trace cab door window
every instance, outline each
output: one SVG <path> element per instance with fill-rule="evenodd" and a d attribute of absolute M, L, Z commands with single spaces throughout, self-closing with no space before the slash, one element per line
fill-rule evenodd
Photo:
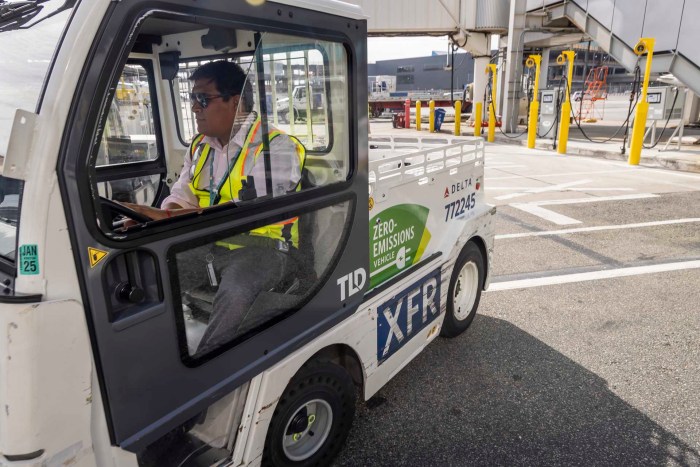
<path fill-rule="evenodd" d="M 273 198 L 293 195 L 301 191 L 346 181 L 350 170 L 347 106 L 347 57 L 341 44 L 318 41 L 312 44 L 306 39 L 248 31 L 257 45 L 254 50 L 221 60 L 186 60 L 188 89 L 177 94 L 189 98 L 189 108 L 183 112 L 182 121 L 194 131 L 181 177 L 164 203 L 176 202 L 180 205 L 208 207 L 214 204 L 261 205 Z M 178 320 L 181 355 L 186 364 L 196 365 L 269 328 L 301 308 L 325 281 L 344 238 L 350 213 L 350 203 L 346 201 L 305 212 L 291 211 L 247 229 L 235 229 L 175 246 L 170 253 L 170 274 L 173 279 L 175 311 Z M 231 133 L 223 142 L 212 120 L 227 109 L 228 99 L 238 99 Z M 283 120 L 284 105 L 288 111 L 305 111 L 301 121 Z M 305 99 L 313 77 L 318 96 L 315 103 Z M 223 75 L 240 89 L 227 89 L 228 81 L 215 85 Z M 291 88 L 294 94 L 287 97 L 275 91 Z M 242 72 L 246 75 L 244 83 L 234 77 Z"/>
<path fill-rule="evenodd" d="M 265 115 L 268 126 L 294 138 L 303 145 L 307 156 L 305 164 L 308 183 L 305 187 L 322 186 L 347 180 L 350 171 L 349 162 L 349 88 L 346 50 L 342 44 L 328 41 L 315 41 L 305 38 L 269 33 L 259 33 L 259 39 L 255 51 L 217 57 L 237 63 L 247 73 L 255 102 L 253 110 L 260 115 Z M 189 143 L 198 132 L 193 107 L 189 99 L 193 83 L 189 78 L 197 68 L 213 60 L 209 57 L 182 59 L 175 87 L 181 103 L 178 107 L 182 112 L 176 116 L 183 129 L 183 135 Z M 253 38 L 256 31 L 239 31 L 239 36 Z M 260 103 L 266 104 L 263 113 Z"/>

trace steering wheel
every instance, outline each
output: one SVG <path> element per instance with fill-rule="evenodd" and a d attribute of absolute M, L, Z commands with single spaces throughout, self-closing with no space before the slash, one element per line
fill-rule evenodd
<path fill-rule="evenodd" d="M 114 220 L 116 216 L 115 214 L 127 217 L 139 223 L 146 223 L 152 221 L 153 219 L 114 201 L 110 199 L 100 196 L 100 204 L 104 213 L 108 213 L 111 215 L 105 216 Z"/>

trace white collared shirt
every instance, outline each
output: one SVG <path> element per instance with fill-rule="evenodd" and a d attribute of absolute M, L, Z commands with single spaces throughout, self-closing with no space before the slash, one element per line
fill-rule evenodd
<path fill-rule="evenodd" d="M 287 136 L 283 134 L 270 141 L 270 158 L 274 197 L 282 195 L 295 188 L 301 178 L 299 159 L 296 150 L 296 144 Z M 227 145 L 222 146 L 216 138 L 205 136 L 201 142 L 208 144 L 214 152 L 213 167 L 214 176 L 213 180 L 215 188 L 228 175 L 230 164 L 234 163 L 256 118 L 255 112 L 251 112 Z M 179 178 L 172 186 L 171 193 L 161 204 L 162 208 L 173 208 L 178 205 L 184 208 L 199 208 L 198 200 L 188 185 L 192 179 L 192 171 L 193 165 L 192 154 L 188 151 Z M 264 159 L 262 153 L 257 160 L 253 157 L 247 157 L 244 169 L 244 174 L 253 176 L 258 197 L 267 195 Z M 208 191 L 210 186 L 210 163 L 205 161 L 197 178 L 199 188 Z M 251 151 L 259 145 L 262 137 L 262 130 L 259 130 L 251 143 Z M 268 132 L 273 130 L 269 127 Z"/>

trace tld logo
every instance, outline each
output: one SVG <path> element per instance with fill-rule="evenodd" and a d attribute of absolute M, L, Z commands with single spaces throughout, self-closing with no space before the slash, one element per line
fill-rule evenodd
<path fill-rule="evenodd" d="M 337 283 L 340 288 L 340 300 L 342 301 L 360 291 L 364 286 L 366 282 L 366 272 L 364 268 L 359 268 L 353 272 L 338 278 Z"/>

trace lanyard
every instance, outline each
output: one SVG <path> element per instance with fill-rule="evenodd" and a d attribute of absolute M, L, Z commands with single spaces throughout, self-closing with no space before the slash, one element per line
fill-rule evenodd
<path fill-rule="evenodd" d="M 210 149 L 208 156 L 210 164 L 210 182 L 209 187 L 210 207 L 218 203 L 220 199 L 220 191 L 224 184 L 230 177 L 231 172 L 241 154 L 244 147 L 240 147 L 235 157 L 230 160 L 226 171 L 215 188 L 214 167 L 214 156 L 215 152 L 214 149 Z"/>
<path fill-rule="evenodd" d="M 258 120 L 250 130 L 243 145 L 239 148 L 238 152 L 234 158 L 232 158 L 227 166 L 227 170 L 224 174 L 219 182 L 217 187 L 215 189 L 214 167 L 215 151 L 212 147 L 206 157 L 209 157 L 210 169 L 209 185 L 210 207 L 217 203 L 220 199 L 219 193 L 224 184 L 230 177 L 230 173 L 241 155 L 244 149 L 246 149 L 246 153 L 249 152 L 249 147 L 260 125 L 260 120 Z"/>
<path fill-rule="evenodd" d="M 214 162 L 215 150 L 212 147 L 207 155 L 210 162 L 210 182 L 209 186 L 210 206 L 213 206 L 215 198 L 216 198 L 217 194 L 214 189 Z"/>

